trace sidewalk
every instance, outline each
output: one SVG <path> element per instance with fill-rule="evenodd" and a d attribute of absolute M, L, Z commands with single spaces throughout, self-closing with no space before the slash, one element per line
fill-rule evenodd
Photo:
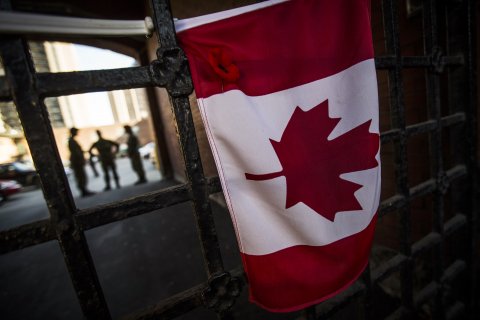
<path fill-rule="evenodd" d="M 158 302 L 165 298 L 201 283 L 207 281 L 195 221 L 191 204 L 187 202 L 167 208 L 99 227 L 86 232 L 86 237 L 105 296 L 113 318 L 116 319 Z M 69 278 L 58 243 L 53 241 L 0 256 L 0 313 L 3 319 L 82 319 L 82 314 Z M 134 195 L 161 189 L 175 184 L 175 181 L 161 181 L 149 177 L 149 183 L 133 187 L 134 177 L 128 177 L 127 163 L 120 161 L 122 188 L 96 194 L 87 198 L 76 198 L 77 207 L 82 208 L 127 198 Z M 241 264 L 234 232 L 227 210 L 213 203 L 213 211 L 226 270 L 237 268 Z M 245 287 L 233 310 L 238 319 L 294 319 L 294 314 L 270 314 L 247 302 L 248 293 Z M 213 312 L 200 308 L 178 319 L 217 319 Z M 91 178 L 90 185 L 92 190 L 100 191 L 103 186 L 103 178 Z M 17 201 L 22 203 L 31 198 L 31 194 Z M 41 193 L 37 189 L 37 199 L 41 199 Z M 14 212 L 21 217 L 22 212 Z"/>

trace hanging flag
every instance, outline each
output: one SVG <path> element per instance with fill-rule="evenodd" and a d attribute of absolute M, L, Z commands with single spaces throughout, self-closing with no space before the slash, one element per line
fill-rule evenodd
<path fill-rule="evenodd" d="M 373 236 L 380 191 L 380 171 L 377 85 L 370 25 L 369 0 L 303 0 L 281 1 L 276 0 L 183 21 L 176 22 L 178 39 L 188 58 L 200 110 L 238 240 L 245 271 L 248 277 L 251 300 L 270 311 L 285 312 L 297 310 L 322 301 L 344 290 L 358 278 L 367 264 Z"/>

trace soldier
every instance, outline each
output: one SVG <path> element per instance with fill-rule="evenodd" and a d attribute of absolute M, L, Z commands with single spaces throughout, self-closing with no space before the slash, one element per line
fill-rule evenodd
<path fill-rule="evenodd" d="M 92 170 L 95 177 L 99 177 L 99 174 L 97 168 L 96 170 L 95 158 L 91 156 L 90 155 L 88 162 L 89 160 L 89 164 Z"/>
<path fill-rule="evenodd" d="M 106 191 L 111 189 L 109 172 L 111 169 L 114 179 L 117 188 L 120 188 L 119 179 L 116 169 L 115 158 L 115 154 L 119 151 L 119 146 L 116 142 L 104 139 L 102 137 L 100 130 L 95 130 L 98 136 L 98 140 L 91 146 L 89 150 L 90 156 L 93 156 L 92 150 L 96 148 L 98 155 L 104 174 L 105 186 L 104 190 Z"/>
<path fill-rule="evenodd" d="M 75 178 L 77 185 L 82 197 L 93 195 L 94 193 L 90 191 L 86 188 L 87 178 L 84 166 L 85 164 L 84 152 L 76 140 L 74 139 L 78 132 L 78 128 L 72 127 L 70 130 L 71 137 L 68 140 L 68 146 L 70 153 L 70 165 L 74 173 Z"/>
<path fill-rule="evenodd" d="M 132 169 L 137 173 L 138 179 L 135 185 L 141 184 L 146 182 L 145 174 L 142 161 L 138 149 L 138 139 L 134 134 L 131 127 L 128 125 L 124 126 L 125 131 L 128 135 L 128 139 L 127 144 L 128 147 L 127 152 L 131 162 Z"/>

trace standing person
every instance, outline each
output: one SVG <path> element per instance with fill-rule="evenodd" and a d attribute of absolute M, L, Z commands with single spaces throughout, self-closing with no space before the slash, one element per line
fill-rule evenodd
<path fill-rule="evenodd" d="M 96 168 L 95 161 L 94 157 L 90 156 L 89 157 L 89 164 L 93 172 L 95 177 L 98 177 L 99 175 L 99 174 Z"/>
<path fill-rule="evenodd" d="M 87 177 L 84 166 L 85 166 L 85 162 L 84 153 L 81 147 L 75 139 L 78 132 L 78 128 L 73 127 L 69 130 L 71 135 L 68 140 L 68 146 L 70 153 L 70 165 L 74 173 L 75 178 L 77 185 L 82 197 L 93 195 L 94 193 L 90 191 L 86 188 L 87 181 Z"/>
<path fill-rule="evenodd" d="M 117 188 L 120 188 L 119 179 L 116 169 L 115 158 L 115 154 L 119 151 L 119 146 L 116 142 L 109 140 L 104 139 L 101 134 L 100 130 L 95 130 L 98 136 L 98 140 L 90 147 L 89 151 L 91 158 L 93 155 L 92 150 L 96 148 L 98 155 L 104 174 L 105 186 L 104 190 L 111 190 L 110 180 L 110 176 L 109 172 L 111 169 L 114 179 Z"/>
<path fill-rule="evenodd" d="M 132 169 L 137 173 L 138 179 L 135 185 L 141 184 L 146 182 L 145 174 L 142 161 L 138 149 L 138 139 L 134 134 L 131 127 L 128 125 L 124 126 L 125 131 L 128 135 L 127 148 L 128 146 L 127 152 L 131 162 Z"/>

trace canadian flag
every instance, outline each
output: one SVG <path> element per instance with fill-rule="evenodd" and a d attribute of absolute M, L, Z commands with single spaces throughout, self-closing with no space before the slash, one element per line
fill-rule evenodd
<path fill-rule="evenodd" d="M 176 26 L 178 39 L 188 58 L 200 110 L 236 233 L 249 285 L 251 301 L 271 311 L 284 312 L 297 310 L 322 301 L 344 290 L 357 279 L 367 265 L 373 236 L 380 191 L 380 171 L 377 85 L 370 25 L 370 4 L 368 0 L 277 0 L 177 22 Z"/>

